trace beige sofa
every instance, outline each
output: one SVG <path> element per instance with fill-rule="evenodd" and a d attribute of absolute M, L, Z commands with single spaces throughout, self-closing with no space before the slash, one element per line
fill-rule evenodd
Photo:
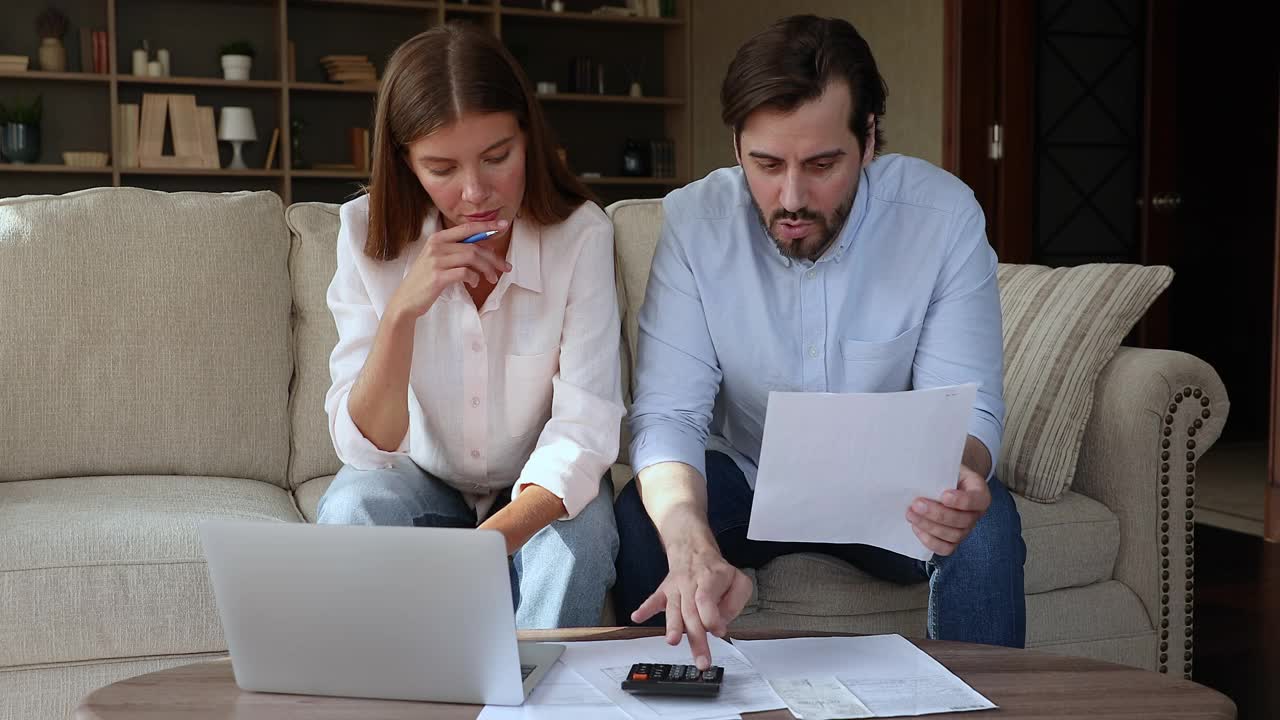
<path fill-rule="evenodd" d="M 65 718 L 86 692 L 124 677 L 217 656 L 226 650 L 195 532 L 197 522 L 214 516 L 301 522 L 314 518 L 314 507 L 338 466 L 327 436 L 322 401 L 328 383 L 327 355 L 337 337 L 323 297 L 334 266 L 337 206 L 305 203 L 283 209 L 278 196 L 262 193 L 174 194 L 112 187 L 63 195 L 0 199 L 0 719 Z M 1214 370 L 1196 358 L 1171 351 L 1121 349 L 1098 380 L 1095 406 L 1072 492 L 1052 506 L 1019 501 L 1029 551 L 1026 572 L 1029 646 L 1182 673 L 1190 657 L 1194 460 L 1217 439 L 1226 410 L 1225 392 Z M 873 580 L 839 561 L 811 554 L 778 559 L 755 575 L 757 591 L 737 626 L 923 634 L 925 587 L 897 587 Z M 625 334 L 633 329 L 662 208 L 654 201 L 613 206 Z M 1206 412 L 1183 473 L 1182 449 L 1189 439 L 1188 414 Z"/>

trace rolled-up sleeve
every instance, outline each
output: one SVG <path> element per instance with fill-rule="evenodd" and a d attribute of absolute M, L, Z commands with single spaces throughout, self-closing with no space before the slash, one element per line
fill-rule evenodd
<path fill-rule="evenodd" d="M 1003 349 L 1001 309 L 997 283 L 997 258 L 985 235 L 985 220 L 981 208 L 970 194 L 957 210 L 951 226 L 948 256 L 940 272 L 925 319 L 913 366 L 913 386 L 917 389 L 972 382 L 978 385 L 976 404 L 969 424 L 969 434 L 981 441 L 990 452 L 993 474 L 1000 454 L 1005 408 L 1003 398 Z"/>
<path fill-rule="evenodd" d="M 340 215 L 341 224 L 337 244 L 337 269 L 328 289 L 326 299 L 336 325 L 338 340 L 330 357 L 331 385 L 326 395 L 325 404 L 329 429 L 336 453 L 343 463 L 362 470 L 390 468 L 398 457 L 408 456 L 408 432 L 397 450 L 390 452 L 380 449 L 365 437 L 351 418 L 348 407 L 350 393 L 365 364 L 378 328 L 379 316 L 370 300 L 369 293 L 358 265 L 366 236 L 367 216 L 362 216 L 363 204 L 350 203 L 342 207 Z"/>
<path fill-rule="evenodd" d="M 530 484 L 541 486 L 561 498 L 568 514 L 562 519 L 573 519 L 600 491 L 602 476 L 618 456 L 618 430 L 623 414 L 619 344 L 620 326 L 614 271 L 612 225 L 601 214 L 600 221 L 585 230 L 586 237 L 573 269 L 565 309 L 560 345 L 559 369 L 552 379 L 552 412 L 512 491 L 513 500 Z"/>
<path fill-rule="evenodd" d="M 708 430 L 721 380 L 721 372 L 708 328 L 703 305 L 687 255 L 670 221 L 672 210 L 668 207 L 653 261 L 643 304 L 639 314 L 634 399 L 629 421 L 633 438 L 630 449 L 633 468 L 636 473 L 652 465 L 664 462 L 680 462 L 695 468 L 705 479 L 705 458 Z"/>

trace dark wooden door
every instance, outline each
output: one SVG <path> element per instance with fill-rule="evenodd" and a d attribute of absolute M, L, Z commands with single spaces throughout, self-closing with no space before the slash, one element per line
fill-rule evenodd
<path fill-rule="evenodd" d="M 972 186 L 986 213 L 990 238 L 1002 261 L 1061 266 L 1097 261 L 1171 265 L 1177 273 L 1172 287 L 1155 304 L 1128 341 L 1142 346 L 1183 350 L 1204 359 L 1220 373 L 1231 397 L 1232 413 L 1221 443 L 1250 445 L 1267 454 L 1267 536 L 1280 541 L 1280 287 L 1280 228 L 1277 132 L 1280 53 L 1270 31 L 1280 23 L 1280 4 L 1254 4 L 1229 13 L 1207 13 L 1192 0 L 947 0 L 946 166 Z M 1248 90 L 1230 92 L 1227 80 L 1246 79 Z M 1000 147 L 992 151 L 993 130 L 998 129 Z"/>

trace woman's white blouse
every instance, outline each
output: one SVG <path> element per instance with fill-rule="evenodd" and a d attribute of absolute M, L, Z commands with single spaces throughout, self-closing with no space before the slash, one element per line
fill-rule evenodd
<path fill-rule="evenodd" d="M 546 227 L 517 217 L 506 260 L 512 265 L 479 310 L 462 284 L 449 285 L 416 324 L 408 396 L 409 428 L 398 449 L 384 452 L 366 439 L 349 416 L 348 398 L 369 354 L 379 324 L 389 301 L 439 221 L 434 210 L 425 221 L 422 235 L 390 262 L 376 261 L 362 254 L 367 232 L 368 195 L 342 205 L 336 272 L 326 296 L 340 336 L 329 361 L 332 381 L 325 403 L 331 435 L 340 460 L 356 469 L 386 468 L 403 456 L 460 491 L 482 521 L 501 492 L 511 490 L 513 500 L 529 483 L 542 486 L 562 499 L 571 519 L 599 492 L 601 478 L 617 457 L 622 406 L 620 383 L 620 328 L 615 286 L 612 223 L 598 206 L 587 201 L 562 223 Z"/>

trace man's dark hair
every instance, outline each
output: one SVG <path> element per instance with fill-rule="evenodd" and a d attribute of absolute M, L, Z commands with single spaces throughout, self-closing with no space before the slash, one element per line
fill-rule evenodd
<path fill-rule="evenodd" d="M 807 15 L 796 15 L 779 20 L 743 44 L 730 64 L 721 91 L 722 121 L 733 130 L 736 145 L 747 117 L 762 106 L 789 113 L 804 103 L 816 100 L 832 81 L 844 81 L 852 97 L 852 111 L 848 126 L 865 152 L 868 114 L 875 117 L 875 145 L 877 154 L 884 146 L 881 120 L 885 110 L 887 87 L 879 72 L 868 44 L 852 25 L 845 20 Z"/>

